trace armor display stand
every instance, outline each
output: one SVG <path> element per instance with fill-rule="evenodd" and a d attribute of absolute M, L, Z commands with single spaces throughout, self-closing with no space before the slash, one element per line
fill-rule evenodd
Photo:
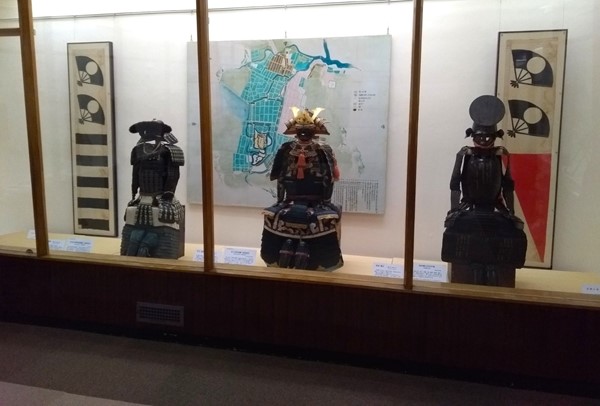
<path fill-rule="evenodd" d="M 496 138 L 503 136 L 503 131 L 496 128 L 497 123 L 501 121 L 505 113 L 504 104 L 494 96 L 481 96 L 472 102 L 469 112 L 474 123 L 472 128 L 467 129 L 466 135 L 473 138 L 474 147 L 465 146 L 457 154 L 450 184 L 451 194 L 451 208 L 446 217 L 442 248 L 442 260 L 450 263 L 450 282 L 485 285 L 515 287 L 516 268 L 524 266 L 527 244 L 523 221 L 514 215 L 514 182 L 510 173 L 510 158 L 507 149 L 494 145 Z"/>
<path fill-rule="evenodd" d="M 269 179 L 277 181 L 277 203 L 263 210 L 264 222 L 261 246 L 261 257 L 267 265 L 285 268 L 331 271 L 341 267 L 343 263 L 340 246 L 341 224 L 341 208 L 331 202 L 334 182 L 339 178 L 339 172 L 334 154 L 330 146 L 318 140 L 318 134 L 329 134 L 322 121 L 317 116 L 322 109 L 311 111 L 292 108 L 295 117 L 286 123 L 287 129 L 284 134 L 295 136 L 294 140 L 282 144 L 276 154 Z"/>
<path fill-rule="evenodd" d="M 171 127 L 158 120 L 136 123 L 128 130 L 133 133 L 139 133 L 141 138 L 131 152 L 132 178 L 132 199 L 128 204 L 126 211 L 120 251 L 121 255 L 177 259 L 185 254 L 185 209 L 175 197 L 175 191 L 180 175 L 180 167 L 184 165 L 184 153 L 176 144 L 178 140 L 171 134 Z"/>

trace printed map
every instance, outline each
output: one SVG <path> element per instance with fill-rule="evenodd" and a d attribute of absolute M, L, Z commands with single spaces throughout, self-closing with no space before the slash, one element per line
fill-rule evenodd
<path fill-rule="evenodd" d="M 211 42 L 211 84 L 215 204 L 264 207 L 274 203 L 276 184 L 268 179 L 272 161 L 280 145 L 292 138 L 282 134 L 285 128 L 284 123 L 292 117 L 290 107 L 325 108 L 318 116 L 325 119 L 330 134 L 321 139 L 333 147 L 343 178 L 335 184 L 333 200 L 348 212 L 383 213 L 384 207 L 391 40 L 389 36 L 370 36 L 320 39 L 289 39 L 254 41 Z M 196 47 L 194 42 L 189 48 L 188 157 L 188 202 L 200 203 L 200 164 L 193 159 L 199 155 L 199 140 Z"/>

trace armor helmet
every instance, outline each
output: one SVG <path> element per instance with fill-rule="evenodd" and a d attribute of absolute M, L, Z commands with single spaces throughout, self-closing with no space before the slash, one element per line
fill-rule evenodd
<path fill-rule="evenodd" d="M 155 119 L 151 121 L 143 121 L 132 125 L 128 130 L 132 133 L 139 133 L 141 138 L 140 142 L 143 142 L 157 140 L 164 140 L 169 135 L 174 138 L 170 132 L 172 131 L 171 127 L 163 122 L 163 121 Z M 176 143 L 176 137 L 175 140 Z"/>
<path fill-rule="evenodd" d="M 473 121 L 472 127 L 466 130 L 466 136 L 492 137 L 492 142 L 497 137 L 502 137 L 504 133 L 502 130 L 497 130 L 497 124 L 501 121 L 505 114 L 505 109 L 504 104 L 500 99 L 495 96 L 489 95 L 483 95 L 475 99 L 471 104 L 469 110 L 470 117 Z"/>
<path fill-rule="evenodd" d="M 320 112 L 324 110 L 323 108 L 317 108 L 312 111 L 308 109 L 300 109 L 296 107 L 292 107 L 293 117 L 285 123 L 286 129 L 282 134 L 291 135 L 295 135 L 311 138 L 319 134 L 329 134 L 322 118 L 317 117 Z"/>

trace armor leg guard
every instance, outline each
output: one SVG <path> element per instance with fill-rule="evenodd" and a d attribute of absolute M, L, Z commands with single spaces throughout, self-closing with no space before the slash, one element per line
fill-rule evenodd
<path fill-rule="evenodd" d="M 491 286 L 498 286 L 498 272 L 496 267 L 492 265 L 485 267 L 485 284 Z"/>
<path fill-rule="evenodd" d="M 161 258 L 176 259 L 184 255 L 183 249 L 184 239 L 184 229 L 177 230 L 170 227 L 157 227 L 152 231 L 157 235 L 158 241 L 158 245 L 153 252 L 153 256 L 157 258 Z"/>
<path fill-rule="evenodd" d="M 298 243 L 294 257 L 294 269 L 309 269 L 309 258 L 310 256 L 308 246 L 303 240 Z"/>
<path fill-rule="evenodd" d="M 128 243 L 125 255 L 128 256 L 138 256 L 138 251 L 143 239 L 145 235 L 145 230 L 141 229 L 133 229 L 130 234 Z"/>
<path fill-rule="evenodd" d="M 142 257 L 152 257 L 153 251 L 157 246 L 159 239 L 157 234 L 153 232 L 146 232 L 141 242 L 137 251 L 137 255 L 135 256 Z"/>
<path fill-rule="evenodd" d="M 263 231 L 260 254 L 261 257 L 268 266 L 276 266 L 284 268 L 293 268 L 311 270 L 332 271 L 342 266 L 343 264 L 338 235 L 335 233 L 331 233 L 318 238 L 306 239 L 302 239 L 302 244 L 305 244 L 306 250 L 297 248 L 296 245 L 301 245 L 297 239 L 281 236 L 271 232 L 266 227 Z M 302 255 L 295 255 L 299 250 Z M 288 254 L 291 258 L 287 258 Z"/>
<path fill-rule="evenodd" d="M 294 267 L 292 262 L 294 255 L 294 248 L 292 239 L 287 239 L 284 243 L 279 251 L 278 267 L 285 268 Z"/>
<path fill-rule="evenodd" d="M 486 277 L 484 269 L 485 269 L 485 266 L 481 264 L 471 264 L 471 267 L 470 265 L 472 271 L 473 281 L 474 284 L 482 285 L 486 285 Z"/>

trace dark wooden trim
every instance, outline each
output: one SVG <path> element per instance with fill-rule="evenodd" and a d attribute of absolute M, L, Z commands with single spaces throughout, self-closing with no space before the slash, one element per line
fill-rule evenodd
<path fill-rule="evenodd" d="M 0 29 L 0 37 L 16 36 L 20 36 L 21 35 L 21 31 L 20 28 L 3 28 L 5 29 Z"/>

